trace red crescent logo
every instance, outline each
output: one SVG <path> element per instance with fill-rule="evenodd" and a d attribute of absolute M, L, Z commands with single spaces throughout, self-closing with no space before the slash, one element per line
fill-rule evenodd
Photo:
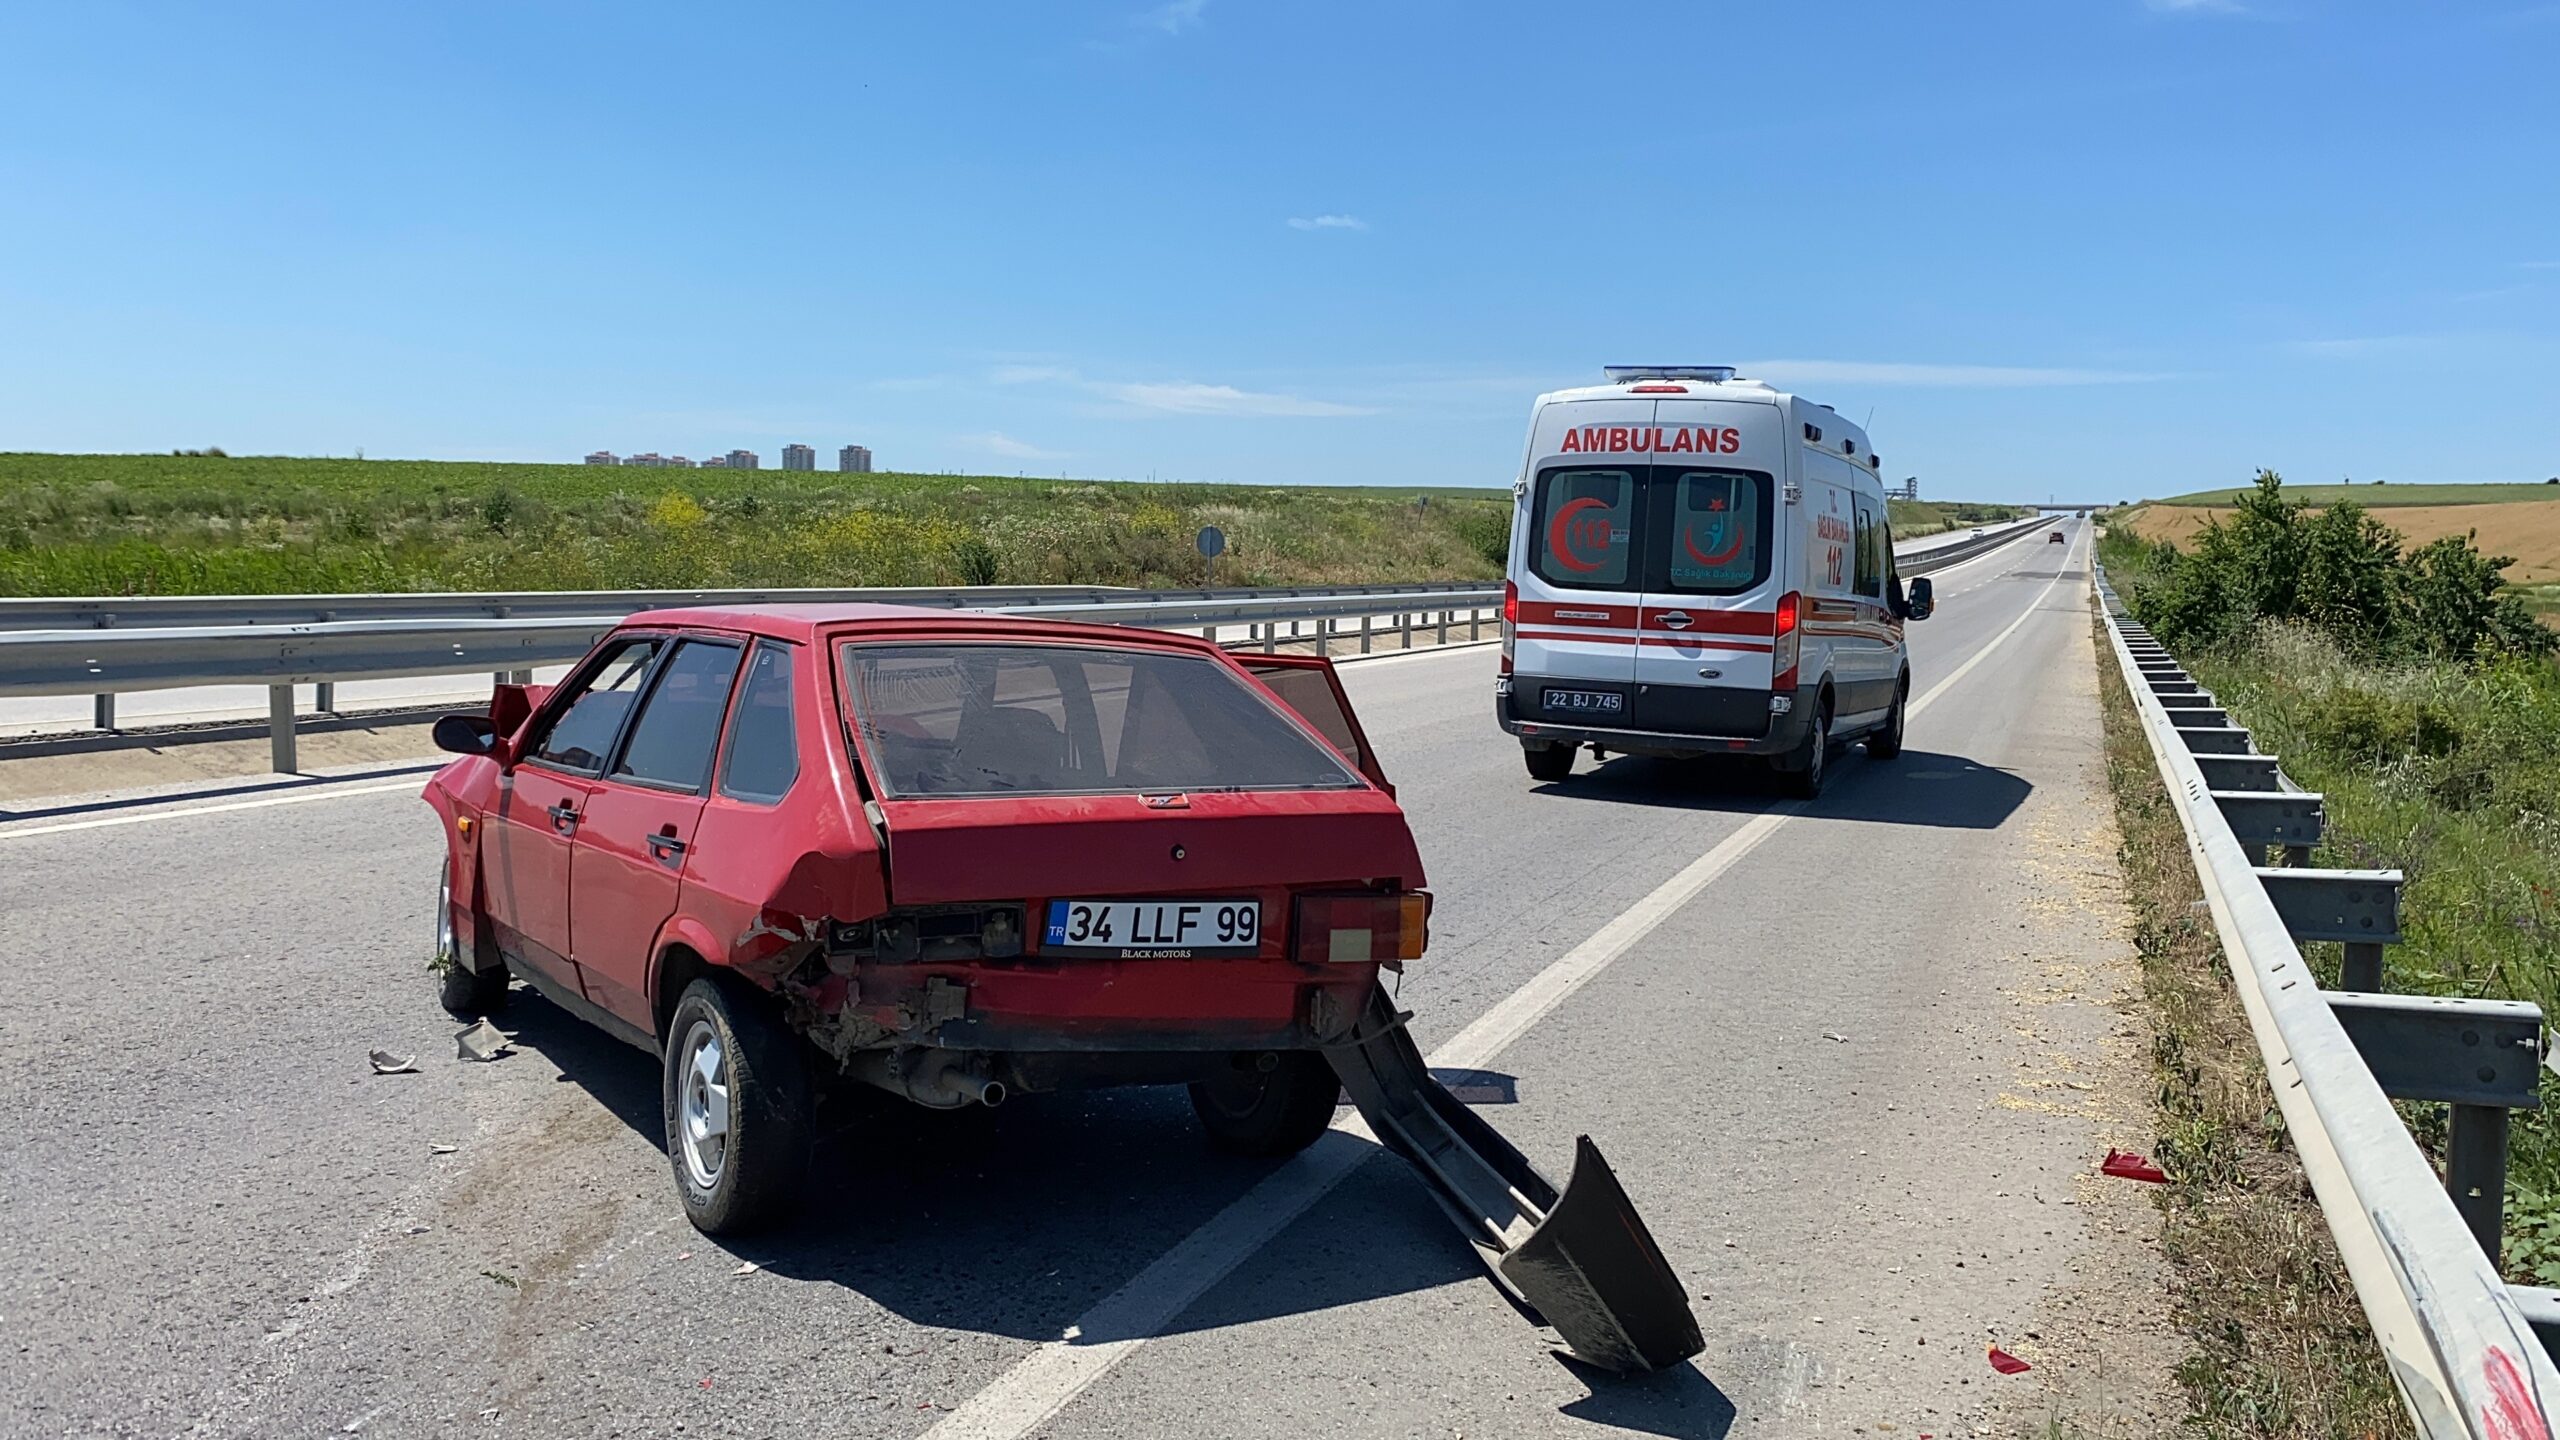
<path fill-rule="evenodd" d="M 1551 521 L 1549 535 L 1550 551 L 1558 563 L 1577 573 L 1589 573 L 1602 567 L 1603 560 L 1583 562 L 1573 554 L 1566 537 L 1566 531 L 1572 518 L 1588 509 L 1607 509 L 1607 503 L 1593 496 L 1571 501 L 1559 509 Z"/>

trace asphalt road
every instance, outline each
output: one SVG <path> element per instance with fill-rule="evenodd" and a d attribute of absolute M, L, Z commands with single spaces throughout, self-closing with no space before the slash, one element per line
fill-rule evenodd
<path fill-rule="evenodd" d="M 1913 631 L 1916 709 L 1901 760 L 1846 762 L 1809 808 L 1731 770 L 1623 758 L 1541 787 L 1489 718 L 1490 647 L 1354 663 L 1347 683 L 1415 824 L 1438 898 L 1433 949 L 1402 984 L 1426 1050 L 1471 1067 L 1489 1118 L 1560 1177 L 1577 1132 L 1599 1140 L 1694 1295 L 1710 1348 L 1693 1366 L 1637 1382 L 1582 1371 L 1503 1302 L 1401 1163 L 1342 1133 L 1281 1167 L 1210 1155 L 1177 1092 L 1022 1098 L 997 1111 L 935 1116 L 884 1102 L 830 1138 L 805 1218 L 752 1245 L 707 1242 L 679 1218 L 659 1142 L 655 1064 L 519 991 L 519 1052 L 492 1066 L 458 1064 L 425 967 L 438 835 L 408 773 L 55 803 L 0 824 L 0 938 L 19 982 L 0 1020 L 0 1182 L 9 1198 L 0 1234 L 0 1434 L 272 1435 L 453 1433 L 957 1436 L 1736 1434 L 2013 1433 L 2059 1412 L 2090 1429 L 2154 1429 L 2172 1358 L 2142 1197 L 2090 1176 L 2107 1146 L 2149 1140 L 2098 737 L 2082 523 L 2066 548 L 2022 541 L 1938 576 L 1940 613 Z M 371 1075 L 371 1047 L 418 1056 L 423 1074 Z M 2004 1378 L 1984 1362 L 1993 1342 L 2038 1367 Z"/>

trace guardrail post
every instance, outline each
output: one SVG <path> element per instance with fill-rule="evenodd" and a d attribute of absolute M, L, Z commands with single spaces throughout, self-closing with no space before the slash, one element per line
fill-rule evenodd
<path fill-rule="evenodd" d="M 1320 657 L 1328 657 L 1330 653 L 1329 643 L 1334 621 L 1329 617 L 1324 617 L 1317 620 L 1316 643 L 1316 654 Z"/>
<path fill-rule="evenodd" d="M 2505 1107 L 2456 1104 L 2449 1106 L 2446 1183 L 2455 1205 L 2494 1265 L 2502 1250 L 2503 1208 L 2510 1115 Z"/>
<path fill-rule="evenodd" d="M 1443 645 L 1448 644 L 1448 632 L 1451 615 L 1449 611 L 1445 609 L 1439 612 L 1437 635 L 1437 643 Z"/>
<path fill-rule="evenodd" d="M 1372 649 L 1372 635 L 1374 616 L 1365 614 L 1361 617 L 1359 640 L 1359 653 L 1368 654 Z"/>
<path fill-rule="evenodd" d="M 276 774 L 298 774 L 296 750 L 294 686 L 288 684 L 269 686 L 269 719 L 272 769 Z"/>
<path fill-rule="evenodd" d="M 1481 608 L 1471 606 L 1468 613 L 1469 639 L 1471 643 L 1481 639 Z"/>
<path fill-rule="evenodd" d="M 1277 627 L 1276 622 L 1265 622 L 1261 628 L 1262 646 L 1264 653 L 1273 653 L 1276 649 L 1276 637 Z"/>
<path fill-rule="evenodd" d="M 104 731 L 113 731 L 116 727 L 116 696 L 112 693 L 104 693 L 93 696 L 93 720 L 95 728 Z"/>
<path fill-rule="evenodd" d="M 335 714 L 334 693 L 334 682 L 320 681 L 315 684 L 315 712 L 322 714 Z"/>
<path fill-rule="evenodd" d="M 1400 649 L 1409 650 L 1412 646 L 1411 612 L 1401 612 L 1396 616 L 1400 634 Z"/>
<path fill-rule="evenodd" d="M 2371 993 L 2381 993 L 2386 989 L 2383 977 L 2384 945 L 2378 942 L 2351 941 L 2342 943 L 2344 952 L 2341 968 L 2341 989 Z"/>

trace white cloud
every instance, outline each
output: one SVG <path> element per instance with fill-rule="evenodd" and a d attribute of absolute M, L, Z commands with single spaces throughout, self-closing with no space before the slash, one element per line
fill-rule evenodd
<path fill-rule="evenodd" d="M 1784 383 L 1825 383 L 1942 388 L 2024 388 L 2142 383 L 2175 378 L 2167 374 L 2094 369 L 1798 359 L 1773 359 L 1747 362 L 1738 367 L 1744 376 Z"/>
<path fill-rule="evenodd" d="M 1042 448 L 1013 438 L 998 432 L 989 432 L 964 438 L 966 443 L 978 449 L 1009 458 L 1027 460 L 1054 460 L 1067 458 L 1067 453 Z"/>
<path fill-rule="evenodd" d="M 1369 228 L 1366 222 L 1357 217 L 1345 214 L 1325 214 L 1312 217 L 1293 217 L 1286 222 L 1291 228 L 1303 231 L 1327 230 L 1331 229 L 1363 231 Z"/>
<path fill-rule="evenodd" d="M 1268 417 L 1342 416 L 1372 414 L 1375 410 L 1282 394 L 1244 391 L 1235 387 L 1194 382 L 1155 382 L 1147 383 L 1093 383 L 1086 388 L 1139 410 L 1171 414 Z"/>
<path fill-rule="evenodd" d="M 1167 35 L 1179 34 L 1200 24 L 1208 0 L 1169 0 L 1169 2 L 1146 11 L 1135 19 L 1140 27 L 1159 31 Z"/>

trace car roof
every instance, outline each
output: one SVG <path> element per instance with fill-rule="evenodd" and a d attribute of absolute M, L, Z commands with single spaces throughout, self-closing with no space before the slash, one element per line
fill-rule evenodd
<path fill-rule="evenodd" d="M 1045 638 L 1224 654 L 1216 645 L 1195 636 L 1128 626 L 1097 624 L 1030 614 L 1003 614 L 952 608 L 847 602 L 843 603 L 784 603 L 667 608 L 634 613 L 620 622 L 619 628 L 701 628 L 743 633 L 790 641 L 813 642 L 825 637 L 966 639 L 977 637 L 1034 641 Z"/>

